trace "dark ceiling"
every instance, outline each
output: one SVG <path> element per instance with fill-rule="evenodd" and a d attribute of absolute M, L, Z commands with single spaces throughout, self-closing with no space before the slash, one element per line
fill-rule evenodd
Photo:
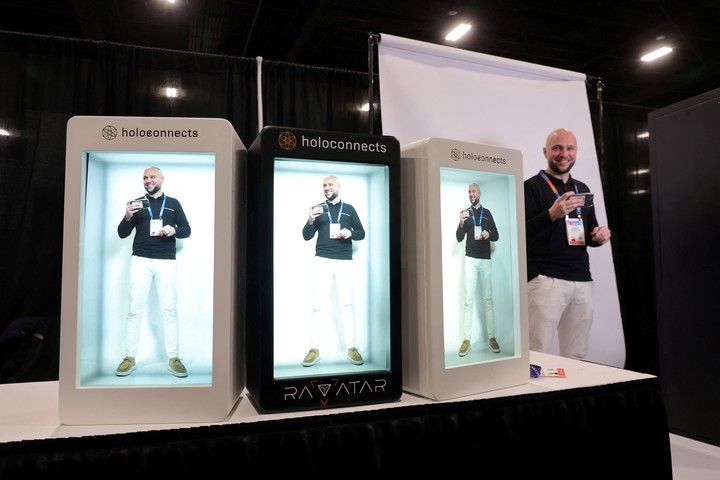
<path fill-rule="evenodd" d="M 467 50 L 584 73 L 604 80 L 603 101 L 657 109 L 720 87 L 720 0 L 645 0 L 591 1 L 577 0 L 486 0 L 464 1 L 420 0 L 177 0 L 173 6 L 165 0 L 1 0 L 0 5 L 0 30 L 95 40 L 157 48 L 263 59 L 364 72 L 368 72 L 368 34 L 381 33 L 444 45 L 444 34 L 461 18 L 474 25 L 469 34 L 454 46 Z M 659 36 L 675 49 L 671 54 L 653 63 L 640 62 L 639 57 L 660 43 Z"/>

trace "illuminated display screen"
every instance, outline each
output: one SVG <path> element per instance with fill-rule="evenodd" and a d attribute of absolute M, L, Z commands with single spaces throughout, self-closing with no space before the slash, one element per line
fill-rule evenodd
<path fill-rule="evenodd" d="M 265 127 L 248 149 L 248 229 L 247 386 L 250 398 L 261 411 L 317 409 L 382 402 L 398 399 L 402 391 L 400 346 L 399 167 L 399 144 L 394 137 L 340 133 L 280 127 Z"/>
<path fill-rule="evenodd" d="M 278 379 L 303 376 L 390 370 L 390 244 L 389 167 L 385 165 L 284 158 L 275 158 L 273 230 L 282 234 L 273 237 L 274 324 L 274 376 Z M 363 238 L 356 240 L 333 239 L 325 243 L 319 237 L 329 234 L 324 228 L 313 230 L 310 239 L 303 237 L 303 229 L 308 223 L 311 208 L 317 205 L 325 210 L 316 218 L 318 223 L 337 223 L 337 213 L 350 221 L 351 207 L 362 228 Z M 334 176 L 331 196 L 336 194 L 343 203 L 344 211 L 338 207 L 334 218 L 329 210 L 323 187 L 325 177 Z M 321 353 L 318 362 L 309 367 L 303 365 L 304 358 L 314 346 Z M 347 348 L 356 347 L 362 358 L 363 364 L 353 364 L 347 357 Z M 341 243 L 345 243 L 350 258 L 332 259 L 335 251 L 342 252 Z M 323 245 L 327 245 L 327 257 L 323 257 Z M 341 269 L 335 272 L 333 265 Z"/>
<path fill-rule="evenodd" d="M 118 224 L 124 219 L 127 202 L 144 196 L 143 172 L 149 167 L 160 167 L 164 180 L 161 191 L 179 202 L 191 228 L 190 237 L 175 240 L 178 337 L 178 354 L 190 375 L 182 379 L 182 384 L 211 384 L 212 374 L 214 219 L 215 154 L 211 153 L 188 153 L 88 151 L 84 153 L 87 164 L 84 216 L 81 221 L 81 256 L 79 282 L 79 385 L 88 387 L 107 386 L 168 385 L 178 384 L 179 379 L 168 373 L 164 317 L 157 287 L 160 281 L 156 277 L 146 288 L 135 359 L 136 369 L 127 376 L 116 376 L 116 369 L 126 355 L 126 318 L 129 313 L 129 299 L 131 283 L 131 260 L 136 229 L 125 238 L 119 237 Z"/>

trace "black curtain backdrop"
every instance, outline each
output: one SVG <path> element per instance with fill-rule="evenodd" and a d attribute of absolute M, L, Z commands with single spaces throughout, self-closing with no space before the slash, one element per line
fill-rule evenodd
<path fill-rule="evenodd" d="M 61 284 L 66 123 L 75 115 L 188 117 L 227 118 L 248 148 L 258 133 L 257 61 L 253 59 L 189 53 L 0 31 L 0 127 L 9 131 L 11 136 L 0 136 L 0 206 L 2 230 L 0 237 L 0 274 L 2 290 L 0 301 L 0 333 L 14 320 L 23 317 L 59 317 Z M 627 106 L 603 105 L 604 158 L 600 164 L 609 223 L 613 231 L 613 250 L 626 345 L 626 369 L 658 375 L 658 358 L 649 177 L 632 173 L 649 166 L 648 140 L 637 135 L 647 131 L 647 111 Z M 268 61 L 261 63 L 263 124 L 354 133 L 369 134 L 369 114 L 358 109 L 368 98 L 369 74 Z M 28 380 L 57 380 L 57 368 L 46 369 Z M 163 86 L 174 86 L 182 92 L 179 98 L 167 99 L 160 93 Z M 380 106 L 376 105 L 372 133 L 382 133 Z M 598 105 L 591 102 L 597 136 Z M 648 193 L 632 193 L 641 182 Z M 59 342 L 59 338 L 48 338 L 48 343 Z"/>
<path fill-rule="evenodd" d="M 53 438 L 0 444 L 0 479 L 64 479 L 97 476 L 103 479 L 222 478 L 268 478 L 274 474 L 289 478 L 302 478 L 313 475 L 348 479 L 393 478 L 401 471 L 404 478 L 424 478 L 439 468 L 448 473 L 460 468 L 474 469 L 473 478 L 515 478 L 511 472 L 522 463 L 531 478 L 551 478 L 555 480 L 672 479 L 670 442 L 658 378 L 649 379 L 562 391 L 342 413 L 251 422 L 72 438 Z"/>
<path fill-rule="evenodd" d="M 626 348 L 626 368 L 640 372 L 659 375 L 659 357 L 655 289 L 655 263 L 654 259 L 648 123 L 648 109 L 611 104 L 604 106 L 603 122 L 605 157 L 599 160 L 607 212 L 612 233 L 613 256 Z"/>
<path fill-rule="evenodd" d="M 264 61 L 262 65 L 262 85 L 264 125 L 285 126 L 362 134 L 379 133 L 380 118 L 376 111 L 374 118 L 374 132 L 369 132 L 369 112 L 359 110 L 368 100 L 369 79 L 367 74 L 343 70 L 303 66 L 285 63 Z"/>

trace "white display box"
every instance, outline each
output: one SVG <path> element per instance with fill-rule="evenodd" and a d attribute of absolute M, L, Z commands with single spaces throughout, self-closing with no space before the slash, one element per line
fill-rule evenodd
<path fill-rule="evenodd" d="M 78 116 L 68 120 L 67 133 L 64 217 L 59 412 L 63 424 L 113 424 L 211 422 L 224 420 L 237 402 L 244 387 L 244 289 L 246 218 L 246 149 L 230 123 L 224 119 Z M 164 323 L 154 283 L 150 286 L 141 326 L 135 371 L 126 376 L 116 376 L 116 369 L 125 356 L 125 318 L 128 313 L 131 259 L 136 228 L 125 238 L 120 238 L 118 227 L 126 212 L 126 202 L 145 195 L 144 170 L 150 167 L 160 167 L 164 180 L 162 192 L 179 201 L 192 231 L 186 239 L 176 236 L 177 296 L 179 355 L 189 374 L 183 378 L 174 377 L 168 369 L 164 335 Z"/>
<path fill-rule="evenodd" d="M 437 400 L 450 399 L 528 383 L 530 375 L 527 312 L 523 177 L 522 154 L 515 149 L 430 137 L 401 147 L 402 328 L 403 390 Z M 460 348 L 465 336 L 463 325 L 465 306 L 465 263 L 467 235 L 460 242 L 456 236 L 461 211 L 470 208 L 468 189 L 475 182 L 481 191 L 480 201 L 486 220 L 490 211 L 500 237 L 490 243 L 492 297 L 494 317 L 494 335 L 500 346 L 500 352 L 490 351 L 481 294 L 477 292 L 472 321 L 471 348 L 466 355 L 460 357 Z"/>

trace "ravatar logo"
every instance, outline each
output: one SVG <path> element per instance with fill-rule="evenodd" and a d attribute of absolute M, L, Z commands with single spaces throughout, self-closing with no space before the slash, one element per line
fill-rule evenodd
<path fill-rule="evenodd" d="M 366 380 L 344 381 L 335 378 L 321 381 L 317 380 L 309 380 L 307 384 L 296 386 L 285 387 L 284 401 L 315 400 L 319 401 L 323 406 L 327 406 L 331 400 L 344 397 L 349 397 L 361 394 L 368 394 L 380 392 L 384 392 L 388 382 L 384 379 L 377 379 L 371 382 Z"/>
<path fill-rule="evenodd" d="M 297 139 L 295 135 L 291 132 L 287 131 L 282 131 L 278 136 L 278 144 L 282 149 L 287 150 L 291 150 L 297 146 Z"/>

